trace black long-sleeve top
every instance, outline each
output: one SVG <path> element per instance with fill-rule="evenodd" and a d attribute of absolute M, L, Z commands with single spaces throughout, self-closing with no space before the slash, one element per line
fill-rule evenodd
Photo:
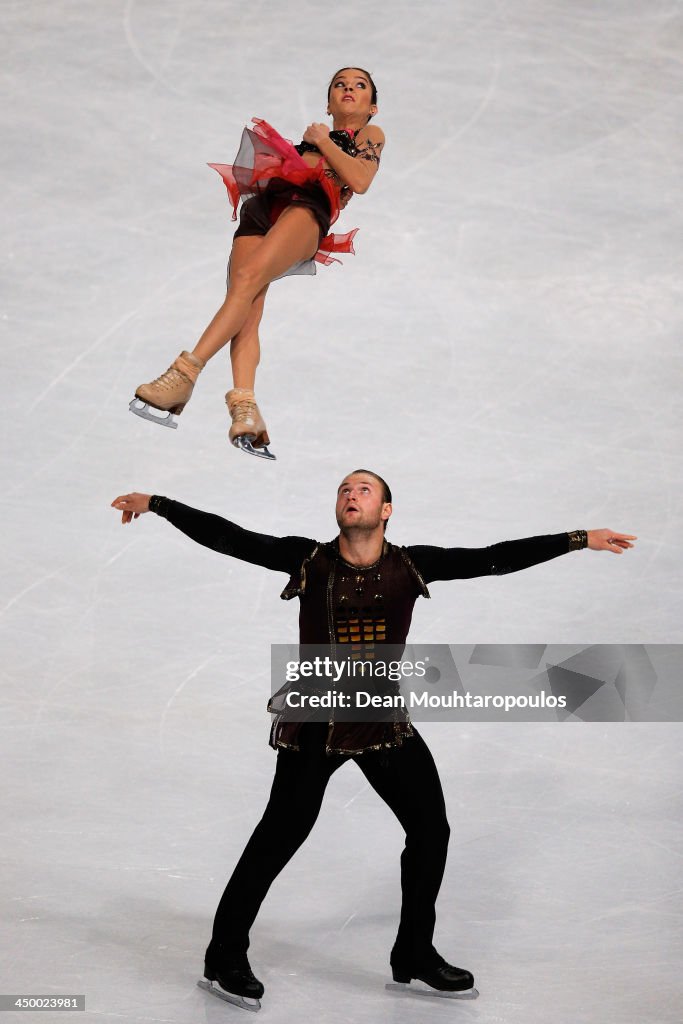
<path fill-rule="evenodd" d="M 229 521 L 163 497 L 153 496 L 149 507 L 194 540 L 221 553 L 291 576 L 281 596 L 285 599 L 300 597 L 299 636 L 300 644 L 329 645 L 355 658 L 380 657 L 376 644 L 405 645 L 417 596 L 429 597 L 428 582 L 504 574 L 518 571 L 586 545 L 585 531 L 533 537 L 499 543 L 483 548 L 448 548 L 425 545 L 398 547 L 385 541 L 379 559 L 371 566 L 353 566 L 343 560 L 336 540 L 324 543 L 298 536 L 275 537 L 246 530 Z M 330 718 L 327 751 L 357 754 L 369 749 L 399 745 L 413 733 L 407 714 L 390 722 L 344 723 Z M 299 722 L 277 720 L 271 729 L 271 745 L 298 749 Z"/>
<path fill-rule="evenodd" d="M 151 509 L 195 541 L 218 552 L 268 569 L 293 575 L 318 546 L 318 541 L 298 536 L 277 537 L 247 530 L 217 515 L 201 511 L 165 497 L 153 496 Z M 511 573 L 542 563 L 586 544 L 581 542 L 581 530 L 501 542 L 482 548 L 443 547 L 427 545 L 408 546 L 405 550 L 425 583 Z"/>

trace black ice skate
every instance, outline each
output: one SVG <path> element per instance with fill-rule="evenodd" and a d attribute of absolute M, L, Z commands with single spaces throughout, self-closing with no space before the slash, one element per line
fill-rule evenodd
<path fill-rule="evenodd" d="M 205 962 L 204 978 L 197 982 L 198 986 L 223 1000 L 244 1009 L 256 1012 L 261 1008 L 260 998 L 264 993 L 264 986 L 254 975 L 250 967 L 247 955 L 243 953 L 227 957 L 220 967 L 214 967 Z"/>
<path fill-rule="evenodd" d="M 449 964 L 438 954 L 424 970 L 406 968 L 404 965 L 392 962 L 392 974 L 394 983 L 386 983 L 386 989 L 402 994 L 411 994 L 423 996 L 468 999 L 476 999 L 479 994 L 474 985 L 473 975 L 468 971 Z M 423 985 L 412 985 L 413 981 L 423 982 Z"/>

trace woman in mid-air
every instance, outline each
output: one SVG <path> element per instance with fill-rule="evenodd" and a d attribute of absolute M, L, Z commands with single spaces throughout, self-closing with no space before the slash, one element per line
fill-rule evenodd
<path fill-rule="evenodd" d="M 245 128 L 234 165 L 210 164 L 223 176 L 235 214 L 241 198 L 240 222 L 234 236 L 229 265 L 227 297 L 191 352 L 183 351 L 166 372 L 152 382 L 137 387 L 130 411 L 163 425 L 175 427 L 174 413 L 178 416 L 190 398 L 196 379 L 208 360 L 229 342 L 234 387 L 225 396 L 232 422 L 228 436 L 233 444 L 251 454 L 274 459 L 267 446 L 271 441 L 254 396 L 255 375 L 260 356 L 258 329 L 269 283 L 289 274 L 315 273 L 315 262 L 332 263 L 334 252 L 352 252 L 353 231 L 346 235 L 328 235 L 329 228 L 354 193 L 366 193 L 377 171 L 385 138 L 381 128 L 368 123 L 377 111 L 377 91 L 369 73 L 356 67 L 341 68 L 329 84 L 327 113 L 332 116 L 333 130 L 318 122 L 308 126 L 299 145 L 294 147 L 263 120 L 253 119 L 254 129 Z M 163 418 L 152 413 L 151 408 L 167 413 Z"/>

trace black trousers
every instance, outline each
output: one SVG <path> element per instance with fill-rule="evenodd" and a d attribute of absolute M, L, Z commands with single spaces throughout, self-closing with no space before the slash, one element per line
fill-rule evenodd
<path fill-rule="evenodd" d="M 354 760 L 370 784 L 398 818 L 407 835 L 401 859 L 402 905 L 398 932 L 391 957 L 392 963 L 410 966 L 427 965 L 436 953 L 432 944 L 435 921 L 435 904 L 444 872 L 450 831 L 440 781 L 432 755 L 418 731 L 400 747 L 365 752 L 359 755 L 325 755 L 326 723 L 308 723 L 301 728 L 299 752 L 279 747 L 275 775 L 267 808 L 249 841 L 227 885 L 216 912 L 212 939 L 206 955 L 210 964 L 219 964 L 222 956 L 246 952 L 249 945 L 249 931 L 271 884 L 308 836 L 319 813 L 327 783 L 335 771 L 349 760 Z"/>

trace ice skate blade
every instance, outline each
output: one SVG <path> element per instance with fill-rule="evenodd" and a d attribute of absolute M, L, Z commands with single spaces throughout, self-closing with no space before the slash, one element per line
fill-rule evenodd
<path fill-rule="evenodd" d="M 227 992 L 218 986 L 214 986 L 213 982 L 203 979 L 197 981 L 197 986 L 222 1000 L 247 1010 L 257 1013 L 261 1008 L 261 1004 L 259 999 L 252 1000 L 235 994 Z"/>
<path fill-rule="evenodd" d="M 264 458 L 272 461 L 276 461 L 276 456 L 270 452 L 267 446 L 260 448 L 254 448 L 252 442 L 254 436 L 248 435 L 239 435 L 231 442 L 234 446 L 243 451 L 254 456 Z"/>
<path fill-rule="evenodd" d="M 166 416 L 158 416 L 153 414 L 150 410 L 151 407 L 140 398 L 136 397 L 129 403 L 129 410 L 136 415 L 151 422 L 177 430 L 178 424 L 174 418 L 173 413 L 167 412 Z"/>
<path fill-rule="evenodd" d="M 478 991 L 475 987 L 465 990 L 453 991 L 436 989 L 429 986 L 419 987 L 413 983 L 395 982 L 385 984 L 386 989 L 401 995 L 414 995 L 422 997 L 434 997 L 456 999 L 466 999 L 470 1000 L 475 999 L 480 995 Z"/>

